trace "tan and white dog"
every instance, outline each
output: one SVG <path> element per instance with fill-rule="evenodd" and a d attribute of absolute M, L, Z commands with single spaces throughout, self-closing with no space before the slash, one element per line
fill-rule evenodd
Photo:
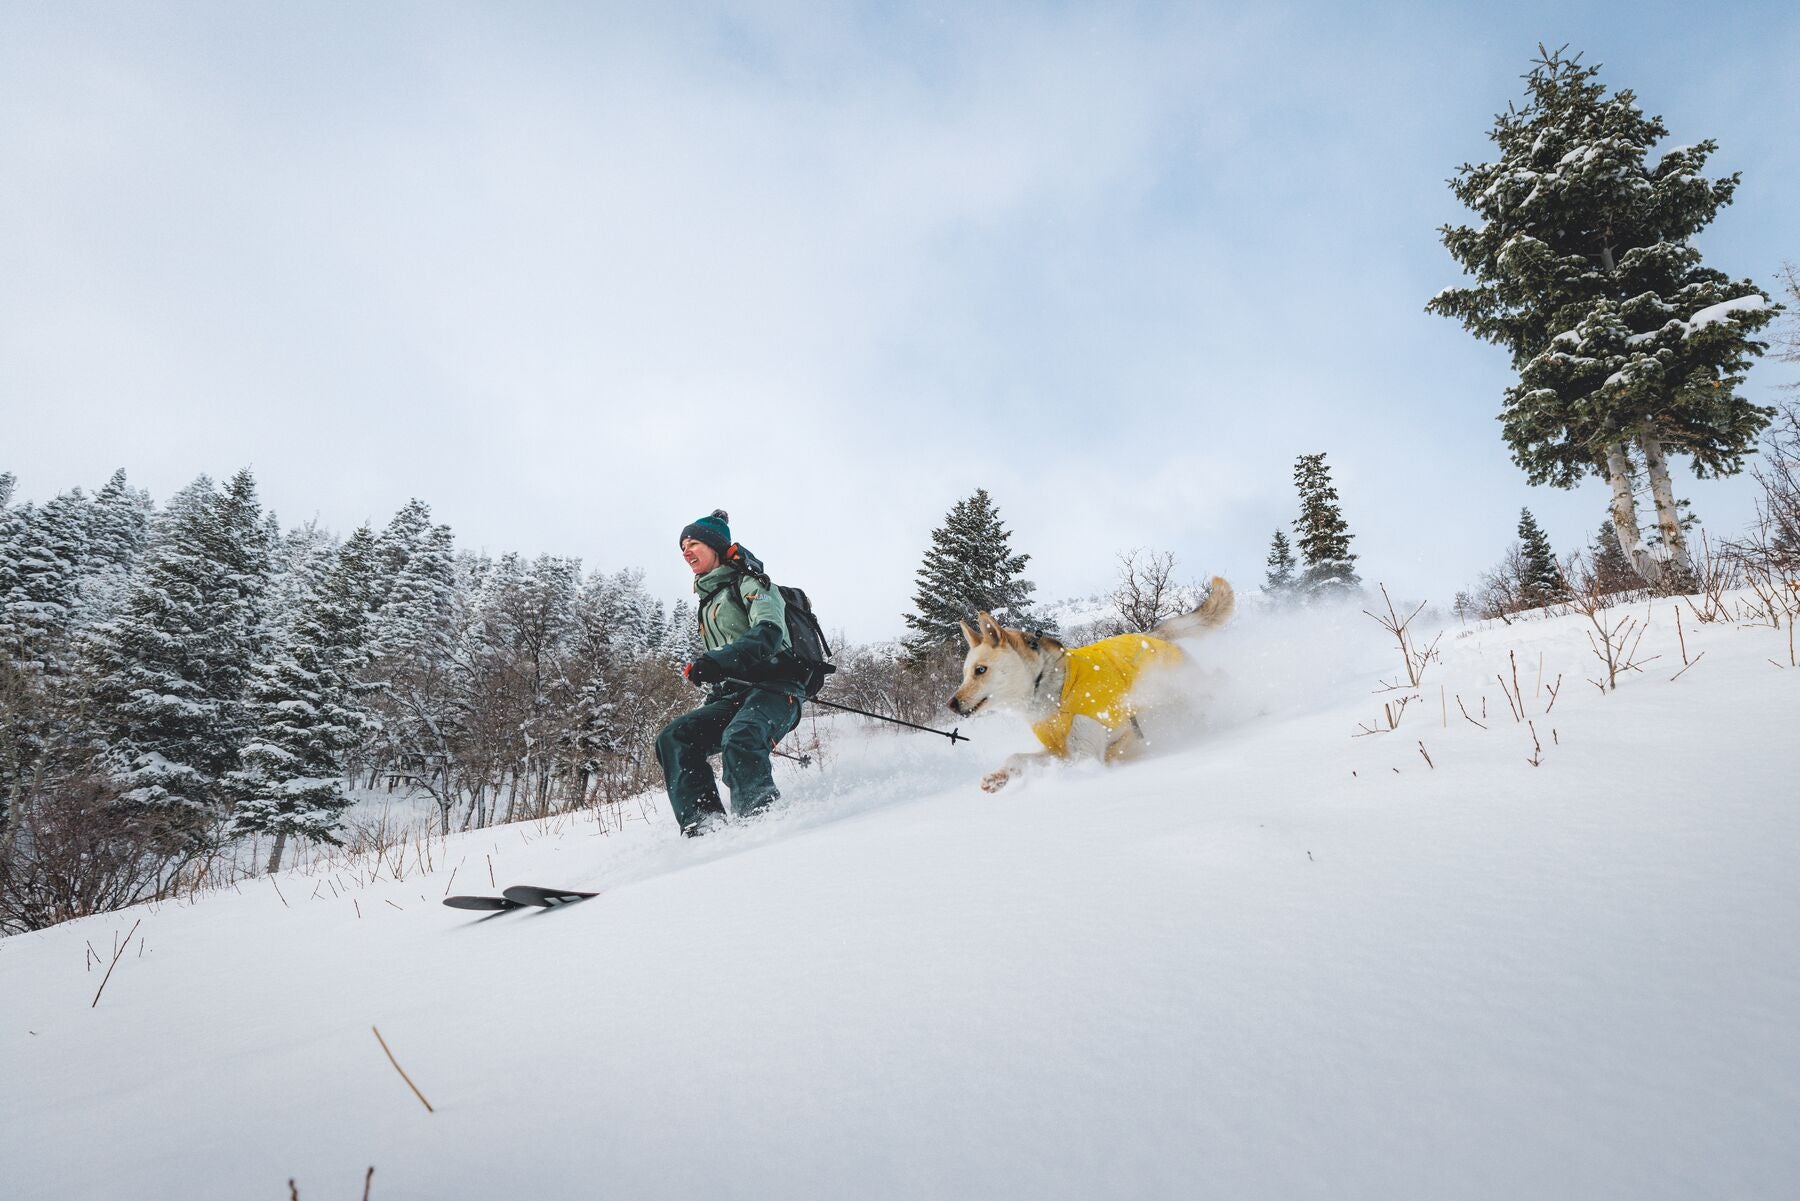
<path fill-rule="evenodd" d="M 1178 709 L 1182 691 L 1174 677 L 1187 658 L 1172 642 L 1210 632 L 1227 622 L 1235 606 L 1234 592 L 1223 578 L 1214 576 L 1209 597 L 1197 609 L 1164 622 L 1148 633 L 1120 635 L 1084 647 L 1068 648 L 1055 638 L 1003 626 L 985 611 L 978 615 L 977 628 L 961 622 L 967 646 L 962 684 L 947 704 L 958 715 L 970 716 L 988 707 L 1022 712 L 1045 748 L 1041 753 L 1011 755 L 999 769 L 984 776 L 981 787 L 992 793 L 1020 774 L 1053 759 L 1092 758 L 1111 763 L 1137 755 L 1148 743 L 1143 723 L 1161 711 Z"/>

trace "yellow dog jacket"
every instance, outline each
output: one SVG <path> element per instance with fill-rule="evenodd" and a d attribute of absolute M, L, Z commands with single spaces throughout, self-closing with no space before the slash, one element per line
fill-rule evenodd
<path fill-rule="evenodd" d="M 1068 739 L 1075 718 L 1083 715 L 1100 723 L 1110 731 L 1116 731 L 1136 715 L 1128 696 L 1145 666 L 1156 657 L 1172 656 L 1168 663 L 1180 662 L 1183 653 L 1171 643 L 1145 634 L 1128 634 L 1105 639 L 1088 646 L 1065 651 L 1067 670 L 1058 710 L 1053 716 L 1032 726 L 1034 732 L 1046 749 L 1059 757 L 1068 755 Z"/>

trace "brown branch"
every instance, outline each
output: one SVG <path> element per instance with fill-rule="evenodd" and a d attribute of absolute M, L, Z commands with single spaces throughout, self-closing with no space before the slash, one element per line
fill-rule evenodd
<path fill-rule="evenodd" d="M 1477 721 L 1469 714 L 1460 697 L 1459 693 L 1457 699 L 1458 699 L 1459 709 L 1467 721 L 1486 731 L 1488 727 Z"/>
<path fill-rule="evenodd" d="M 1693 661 L 1685 666 L 1678 672 L 1674 676 L 1670 677 L 1670 682 L 1680 678 L 1690 667 L 1698 663 L 1704 657 L 1705 651 L 1702 651 Z"/>
<path fill-rule="evenodd" d="M 432 1106 L 415 1084 L 400 1066 L 377 1028 L 372 1026 L 372 1030 L 391 1064 L 429 1112 L 435 1112 Z"/>
<path fill-rule="evenodd" d="M 89 1008 L 96 1007 L 115 966 L 123 952 L 124 947 L 128 946 L 132 936 L 141 922 L 141 918 L 133 922 L 133 926 L 126 936 L 123 945 L 116 949 L 111 962 Z"/>

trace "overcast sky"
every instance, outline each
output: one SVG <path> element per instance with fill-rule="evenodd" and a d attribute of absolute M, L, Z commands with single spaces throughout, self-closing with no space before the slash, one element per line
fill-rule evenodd
<path fill-rule="evenodd" d="M 1422 306 L 1459 276 L 1435 229 L 1466 218 L 1444 184 L 1460 162 L 1491 158 L 1491 117 L 1517 97 L 1537 43 L 1570 43 L 1667 121 L 1674 143 L 1719 140 L 1709 173 L 1744 172 L 1738 197 L 1700 241 L 1710 265 L 1772 288 L 1782 260 L 1800 260 L 1800 7 L 1790 3 L 1049 4 L 93 4 L 0 2 L 0 464 L 33 500 L 125 470 L 160 500 L 196 475 L 253 467 L 265 498 L 290 524 L 314 516 L 341 533 L 422 497 L 468 548 L 579 555 L 592 567 L 642 566 L 665 598 L 686 589 L 677 531 L 715 506 L 730 509 L 734 533 L 857 640 L 898 634 L 929 532 L 958 498 L 988 487 L 1047 597 L 1105 589 L 1121 548 L 1172 549 L 1186 573 L 1257 584 L 1272 533 L 1294 517 L 1294 457 L 1327 452 L 1366 577 L 1442 603 L 1500 557 L 1528 504 L 1564 550 L 1586 541 L 1605 516 L 1603 488 L 1529 489 L 1498 436 L 1507 358 Z M 1747 479 L 1684 487 L 1710 527 L 1735 533 L 1752 514 Z M 1753 369 L 1750 394 L 1765 403 L 1800 371 L 1769 361 Z"/>

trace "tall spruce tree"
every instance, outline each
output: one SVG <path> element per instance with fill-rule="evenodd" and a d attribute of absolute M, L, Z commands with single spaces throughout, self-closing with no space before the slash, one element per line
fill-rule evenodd
<path fill-rule="evenodd" d="M 1329 469 L 1323 452 L 1298 457 L 1294 477 L 1301 504 L 1301 514 L 1294 522 L 1302 569 L 1298 586 L 1308 597 L 1321 597 L 1353 591 L 1361 582 L 1352 565 L 1357 557 L 1349 548 L 1352 537 L 1340 508 L 1338 494 L 1332 483 Z"/>
<path fill-rule="evenodd" d="M 1590 473 L 1609 481 L 1615 529 L 1640 576 L 1657 583 L 1663 569 L 1642 542 L 1630 480 L 1637 460 L 1648 474 L 1661 539 L 1684 574 L 1689 562 L 1667 464 L 1669 454 L 1688 454 L 1698 476 L 1734 474 L 1771 413 L 1737 395 L 1751 360 L 1766 348 L 1751 337 L 1776 311 L 1756 285 L 1705 267 L 1691 240 L 1732 198 L 1740 176 L 1707 181 L 1701 171 L 1717 144 L 1710 140 L 1666 150 L 1652 164 L 1648 152 L 1668 131 L 1659 117 L 1645 117 L 1629 89 L 1607 96 L 1596 67 L 1542 48 L 1527 81 L 1528 102 L 1497 117 L 1491 136 L 1502 152 L 1497 162 L 1461 166 L 1450 188 L 1483 223 L 1442 227 L 1443 242 L 1476 285 L 1445 289 L 1426 306 L 1510 351 L 1519 381 L 1505 392 L 1501 416 L 1505 438 L 1531 482 L 1571 488 Z"/>
<path fill-rule="evenodd" d="M 75 622 L 82 568 L 87 556 L 88 498 L 78 489 L 59 495 L 40 507 L 27 504 L 0 514 L 0 653 L 25 671 L 60 675 L 69 667 L 67 650 Z"/>
<path fill-rule="evenodd" d="M 144 552 L 153 506 L 147 493 L 129 486 L 124 469 L 119 470 L 95 493 L 87 512 L 87 551 L 83 561 L 77 610 L 78 624 L 90 625 L 114 616 L 123 606 L 131 574 Z"/>
<path fill-rule="evenodd" d="M 1015 623 L 1028 621 L 1034 585 L 1021 574 L 1031 556 L 1010 552 L 1011 533 L 1003 525 L 998 510 L 986 490 L 981 489 L 954 505 L 942 526 L 931 533 L 932 544 L 916 574 L 915 611 L 903 616 L 913 633 L 905 642 L 914 658 L 931 658 L 961 639 L 960 624 L 982 610 Z"/>
<path fill-rule="evenodd" d="M 240 767 L 225 779 L 234 801 L 233 832 L 274 835 L 267 871 L 278 871 L 287 842 L 295 838 L 337 844 L 336 832 L 351 801 L 344 782 L 347 757 L 375 727 L 374 719 L 361 702 L 355 672 L 360 664 L 369 615 L 365 594 L 371 538 L 365 527 L 337 552 L 323 552 L 328 560 L 297 598 L 269 656 L 260 663 L 248 687 L 247 703 L 254 729 L 240 753 Z"/>
<path fill-rule="evenodd" d="M 102 763 L 124 788 L 126 802 L 162 813 L 198 841 L 228 804 L 224 778 L 238 767 L 238 752 L 250 729 L 244 691 L 257 653 L 256 638 L 269 558 L 252 477 L 239 472 L 222 492 L 204 475 L 174 497 L 153 528 L 151 543 L 120 617 L 99 627 L 91 646 L 93 689 L 101 726 Z"/>
<path fill-rule="evenodd" d="M 1268 569 L 1263 586 L 1264 594 L 1274 600 L 1281 601 L 1290 599 L 1296 586 L 1296 565 L 1289 542 L 1284 533 L 1278 529 L 1274 534 L 1271 549 L 1266 561 Z"/>
<path fill-rule="evenodd" d="M 1540 608 L 1569 598 L 1562 573 L 1549 540 L 1528 509 L 1524 508 L 1521 513 L 1518 529 L 1521 547 L 1522 565 L 1520 584 L 1520 599 L 1524 608 Z"/>

